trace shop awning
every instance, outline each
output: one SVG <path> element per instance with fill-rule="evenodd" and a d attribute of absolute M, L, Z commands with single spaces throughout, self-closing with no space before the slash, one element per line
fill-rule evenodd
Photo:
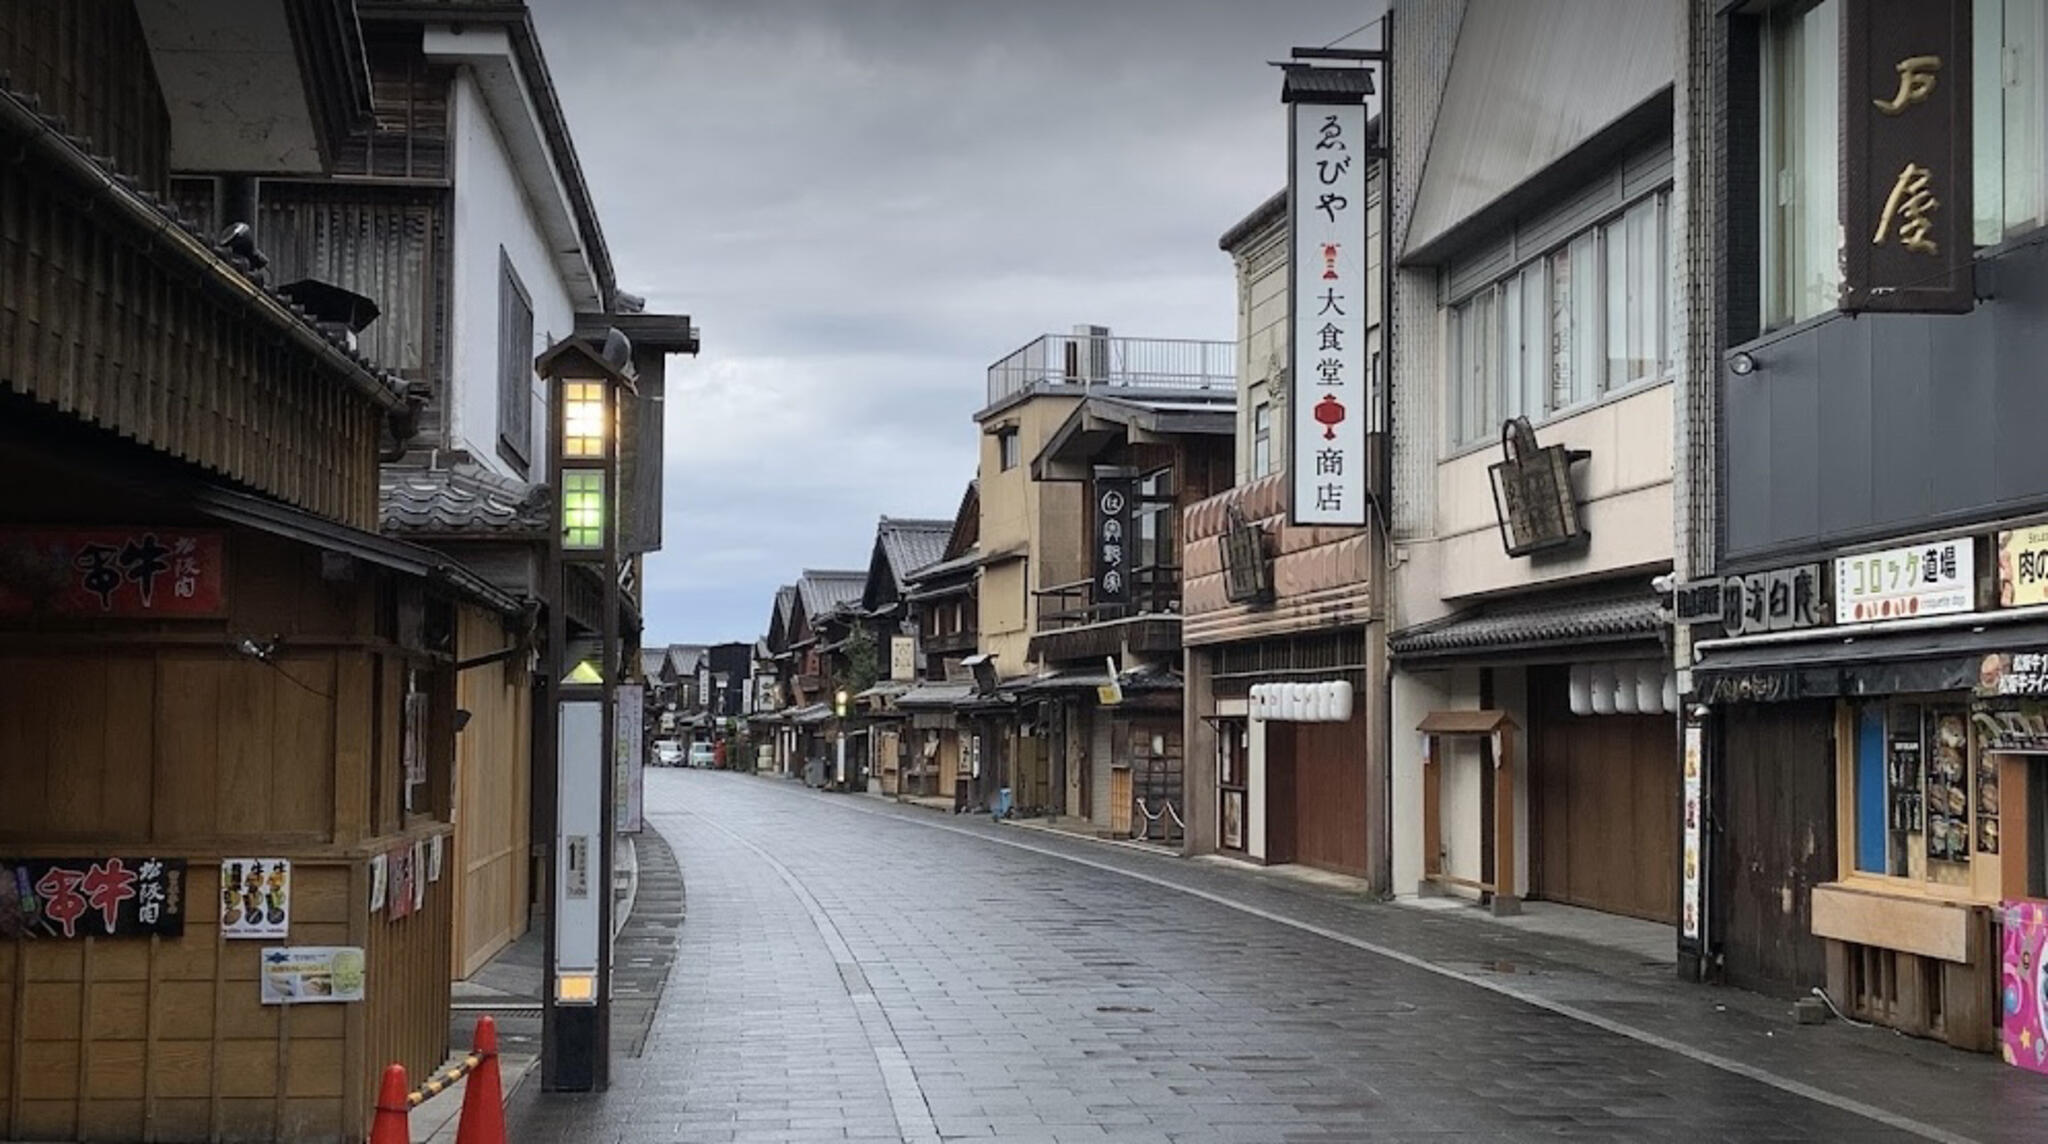
<path fill-rule="evenodd" d="M 1694 669 L 1694 692 L 1707 702 L 1759 701 L 1970 690 L 1977 686 L 1986 654 L 2048 649 L 2048 617 L 2001 623 L 1995 614 L 1954 617 L 1956 623 L 1885 632 L 1884 625 L 1853 625 L 1847 628 L 1822 628 L 1790 638 L 1774 636 L 1706 641 Z"/>
<path fill-rule="evenodd" d="M 1581 650 L 1610 653 L 1613 645 L 1656 640 L 1662 625 L 1659 600 L 1646 581 L 1629 581 L 1625 586 L 1609 585 L 1605 588 L 1488 604 L 1392 634 L 1387 643 L 1392 656 L 1407 662 L 1438 660 L 1516 657 L 1561 658 Z"/>
<path fill-rule="evenodd" d="M 951 710 L 973 696 L 974 686 L 971 682 L 961 681 L 957 682 L 932 682 L 922 683 L 897 697 L 895 703 L 898 708 L 908 710 Z"/>
<path fill-rule="evenodd" d="M 807 726 L 821 724 L 830 720 L 833 716 L 833 710 L 830 705 L 818 704 L 799 709 L 789 716 L 788 721 L 795 724 Z"/>
<path fill-rule="evenodd" d="M 186 499 L 197 512 L 217 520 L 245 527 L 439 583 L 480 604 L 509 616 L 522 612 L 522 604 L 461 563 L 433 549 L 360 530 L 286 504 L 208 483 L 200 483 L 186 491 Z"/>
<path fill-rule="evenodd" d="M 1107 686 L 1113 681 L 1105 669 L 1059 669 L 1037 676 L 1005 683 L 1002 689 L 1022 694 L 1037 694 L 1068 691 L 1092 693 L 1098 688 Z M 1178 672 L 1143 669 L 1120 676 L 1121 684 L 1125 692 L 1181 690 L 1182 679 Z"/>

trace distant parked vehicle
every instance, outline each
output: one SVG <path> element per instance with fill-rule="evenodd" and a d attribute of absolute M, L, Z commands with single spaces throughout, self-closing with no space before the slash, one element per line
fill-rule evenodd
<path fill-rule="evenodd" d="M 699 741 L 690 745 L 687 765 L 691 767 L 710 768 L 714 765 L 714 750 L 711 743 Z"/>
<path fill-rule="evenodd" d="M 671 739 L 665 739 L 654 742 L 654 760 L 656 765 L 671 767 L 684 765 L 684 749 L 678 741 Z"/>

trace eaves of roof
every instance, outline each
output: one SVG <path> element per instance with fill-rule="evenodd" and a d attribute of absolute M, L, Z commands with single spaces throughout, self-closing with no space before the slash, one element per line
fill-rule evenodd
<path fill-rule="evenodd" d="M 1609 585 L 1606 589 L 1489 604 L 1392 634 L 1387 642 L 1391 654 L 1402 659 L 1436 659 L 1504 655 L 1656 639 L 1662 625 L 1660 602 L 1644 582 L 1630 581 L 1624 586 Z"/>

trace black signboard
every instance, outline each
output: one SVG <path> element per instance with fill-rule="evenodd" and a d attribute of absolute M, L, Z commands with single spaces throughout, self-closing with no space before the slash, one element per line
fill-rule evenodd
<path fill-rule="evenodd" d="M 1960 0 L 1861 0 L 1843 6 L 1844 47 L 1844 311 L 1966 312 L 1973 306 L 1973 251 L 1971 75 L 1971 4 Z"/>
<path fill-rule="evenodd" d="M 108 857 L 52 859 L 0 859 L 0 938 L 76 938 L 80 937 L 179 936 L 184 931 L 186 863 L 183 859 Z"/>
<path fill-rule="evenodd" d="M 1266 551 L 1264 528 L 1247 520 L 1235 504 L 1227 509 L 1226 531 L 1219 539 L 1225 578 L 1225 595 L 1228 602 L 1245 604 L 1270 602 L 1272 598 L 1271 560 Z"/>
<path fill-rule="evenodd" d="M 1135 562 L 1135 537 L 1133 533 L 1133 503 L 1136 491 L 1136 481 L 1126 477 L 1098 477 L 1094 483 L 1094 503 L 1092 513 L 1092 579 L 1091 600 L 1096 605 L 1129 605 L 1132 599 L 1131 570 Z"/>
<path fill-rule="evenodd" d="M 1490 467 L 1500 531 L 1507 554 L 1512 557 L 1576 545 L 1590 537 L 1581 519 L 1569 476 L 1571 464 L 1587 459 L 1591 454 L 1556 445 L 1540 447 L 1528 419 L 1519 417 L 1505 423 L 1501 434 L 1504 459 Z"/>
<path fill-rule="evenodd" d="M 1823 565 L 1815 563 L 1795 567 L 1727 577 L 1722 582 L 1722 627 L 1731 636 L 1816 627 L 1828 622 L 1831 614 L 1826 604 Z"/>

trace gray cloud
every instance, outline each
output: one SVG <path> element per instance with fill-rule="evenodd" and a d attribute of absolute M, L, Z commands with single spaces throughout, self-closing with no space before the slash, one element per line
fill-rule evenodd
<path fill-rule="evenodd" d="M 704 356 L 672 365 L 665 550 L 648 563 L 647 638 L 653 642 L 755 637 L 764 628 L 774 587 L 806 567 L 864 567 L 877 515 L 950 517 L 973 469 L 985 366 L 1038 334 L 1096 321 L 1132 336 L 1232 338 L 1236 308 L 1229 264 L 1215 238 L 1285 180 L 1277 73 L 1265 64 L 1298 44 L 1327 42 L 1378 16 L 1380 0 L 1177 0 L 1032 0 L 535 0 L 535 16 L 624 287 L 648 296 L 652 308 L 690 313 L 704 329 Z"/>

